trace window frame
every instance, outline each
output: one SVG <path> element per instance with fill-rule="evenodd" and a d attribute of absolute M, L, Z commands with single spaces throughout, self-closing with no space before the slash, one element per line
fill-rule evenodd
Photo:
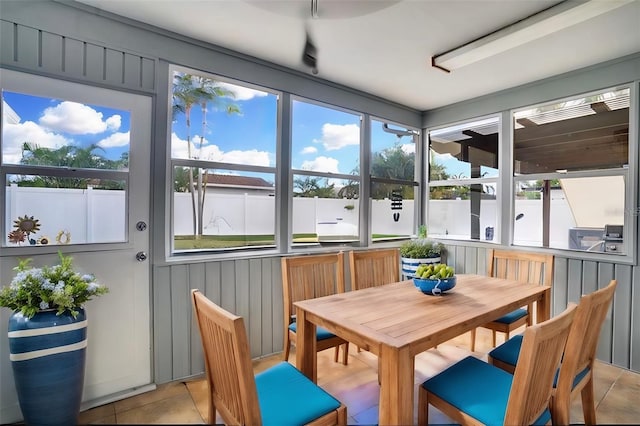
<path fill-rule="evenodd" d="M 0 245 L 3 254 L 12 255 L 30 255 L 55 253 L 61 250 L 68 252 L 90 252 L 108 249 L 115 250 L 133 247 L 132 236 L 136 231 L 130 217 L 133 203 L 131 199 L 132 183 L 131 159 L 138 156 L 130 142 L 129 149 L 129 167 L 121 169 L 72 168 L 41 165 L 4 164 L 0 157 L 0 198 L 3 202 L 0 225 L 0 232 L 5 236 L 12 230 L 5 225 L 7 220 L 5 203 L 8 189 L 7 175 L 22 175 L 45 176 L 64 178 L 82 178 L 119 181 L 124 182 L 124 236 L 122 241 L 105 241 L 63 244 L 31 245 L 5 245 L 4 238 Z M 25 94 L 25 95 L 69 101 L 82 104 L 99 106 L 129 112 L 132 124 L 134 116 L 140 114 L 141 108 L 137 105 L 125 110 L 117 103 L 125 101 L 119 91 L 81 83 L 64 81 L 57 77 L 30 74 L 11 70 L 3 69 L 2 85 L 0 85 L 0 92 L 5 91 Z M 136 123 L 135 129 L 143 128 L 144 124 Z M 130 124 L 129 132 L 135 128 Z M 5 107 L 0 106 L 0 112 Z M 137 134 L 141 130 L 135 130 Z"/>
<path fill-rule="evenodd" d="M 239 253 L 254 256 L 258 254 L 271 255 L 278 252 L 280 226 L 278 222 L 279 208 L 279 195 L 282 191 L 279 184 L 279 175 L 281 167 L 281 131 L 283 92 L 237 79 L 194 68 L 182 66 L 175 64 L 169 64 L 167 77 L 168 93 L 167 99 L 168 115 L 167 119 L 166 178 L 165 182 L 167 198 L 168 235 L 166 239 L 167 245 L 167 259 L 179 259 L 187 257 L 191 259 L 200 257 L 207 258 L 215 257 L 220 258 L 231 257 L 236 258 Z M 260 91 L 276 96 L 275 137 L 275 163 L 273 167 L 265 166 L 246 165 L 237 163 L 228 163 L 198 159 L 173 158 L 172 153 L 172 99 L 174 76 L 175 72 L 196 75 L 217 81 Z M 176 251 L 174 223 L 175 205 L 173 183 L 175 179 L 175 167 L 193 167 L 191 168 L 230 170 L 242 172 L 269 173 L 274 175 L 274 210 L 275 214 L 274 233 L 274 244 L 263 246 L 250 246 L 228 247 L 217 249 L 199 249 Z"/>
<path fill-rule="evenodd" d="M 413 231 L 417 233 L 418 227 L 424 223 L 422 211 L 424 211 L 422 206 L 423 194 L 422 174 L 423 162 L 422 136 L 423 132 L 421 129 L 394 121 L 371 115 L 367 115 L 366 121 L 369 125 L 367 143 L 368 146 L 367 165 L 368 172 L 366 177 L 368 181 L 363 184 L 367 189 L 368 228 L 365 237 L 364 244 L 368 247 L 375 247 L 382 246 L 386 243 L 391 243 L 408 240 L 409 238 L 400 237 L 373 241 L 373 227 L 371 209 L 372 202 L 371 195 L 371 189 L 375 183 L 411 186 L 414 188 Z M 398 179 L 394 179 L 374 177 L 371 170 L 373 155 L 371 129 L 374 121 L 393 126 L 401 127 L 398 131 L 412 132 L 412 141 L 415 147 L 414 154 L 414 176 L 413 181 Z M 412 232 L 411 236 L 416 235 Z"/>
<path fill-rule="evenodd" d="M 288 208 L 286 242 L 282 243 L 281 252 L 286 253 L 293 253 L 323 251 L 334 249 L 338 247 L 360 247 L 363 237 L 363 229 L 368 227 L 368 223 L 363 222 L 362 217 L 363 206 L 361 193 L 358 199 L 360 214 L 358 220 L 358 240 L 333 242 L 326 242 L 309 245 L 301 245 L 297 246 L 293 244 L 293 217 L 294 183 L 294 176 L 298 175 L 328 179 L 337 179 L 358 181 L 361 192 L 363 187 L 362 163 L 363 159 L 363 146 L 369 144 L 366 134 L 365 126 L 367 114 L 347 108 L 297 95 L 290 94 L 288 105 L 290 118 L 289 139 L 286 143 L 288 150 L 288 162 L 287 167 L 288 171 L 287 202 Z M 359 163 L 361 167 L 360 175 L 314 171 L 293 168 L 293 145 L 294 109 L 294 102 L 300 102 L 353 115 L 359 118 Z M 282 221 L 283 216 L 277 216 L 275 221 Z"/>
<path fill-rule="evenodd" d="M 428 237 L 445 241 L 487 244 L 495 245 L 503 243 L 506 232 L 498 225 L 502 223 L 502 203 L 504 191 L 503 179 L 505 175 L 504 162 L 506 154 L 503 145 L 505 141 L 504 132 L 504 114 L 499 112 L 474 117 L 427 128 L 424 133 L 425 145 L 423 161 L 424 161 L 424 173 L 422 177 L 425 183 L 425 222 L 427 226 Z M 430 181 L 430 168 L 431 132 L 452 127 L 464 127 L 468 124 L 484 121 L 497 118 L 498 137 L 497 150 L 498 175 L 494 177 L 482 178 L 464 178 Z M 434 235 L 429 233 L 429 220 L 431 196 L 431 187 L 438 187 L 474 185 L 491 184 L 496 186 L 495 200 L 496 204 L 496 212 L 494 234 L 491 240 L 485 240 L 481 228 L 479 239 L 467 238 L 463 239 L 455 237 L 445 238 L 441 235 Z"/>
<path fill-rule="evenodd" d="M 510 224 L 508 245 L 515 248 L 529 250 L 540 250 L 554 253 L 564 257 L 621 263 L 635 264 L 638 244 L 635 237 L 638 229 L 638 193 L 638 149 L 637 144 L 640 121 L 638 117 L 639 109 L 639 82 L 629 82 L 592 90 L 521 106 L 508 111 L 510 133 L 508 146 L 509 156 L 509 184 Z M 515 114 L 521 111 L 592 96 L 610 91 L 629 89 L 629 111 L 628 156 L 626 167 L 558 172 L 522 174 L 515 175 L 514 145 L 515 141 Z M 623 236 L 624 254 L 609 252 L 600 252 L 539 246 L 515 245 L 514 240 L 515 214 L 515 196 L 514 192 L 517 182 L 535 180 L 590 177 L 605 177 L 608 176 L 622 176 L 625 186 Z"/>

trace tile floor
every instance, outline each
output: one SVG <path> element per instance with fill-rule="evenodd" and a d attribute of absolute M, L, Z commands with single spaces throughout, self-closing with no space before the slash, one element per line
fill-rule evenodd
<path fill-rule="evenodd" d="M 186 382 L 175 382 L 159 385 L 156 390 L 85 411 L 80 416 L 80 424 L 205 424 L 207 408 L 207 386 L 205 380 L 193 380 Z M 338 398 L 348 407 L 348 424 L 376 424 L 378 419 L 378 404 L 379 390 L 377 382 L 377 358 L 368 352 L 357 353 L 355 347 L 351 345 L 348 366 L 333 362 L 333 349 L 318 354 L 318 384 Z M 638 424 L 640 420 L 640 374 L 597 362 L 595 370 L 595 390 L 597 419 L 599 424 Z M 416 386 L 427 378 L 469 354 L 469 338 L 468 333 L 416 357 L 415 370 L 415 380 Z M 478 330 L 478 351 L 475 355 L 486 360 L 486 352 L 489 348 L 489 333 L 483 335 L 484 330 Z M 579 396 L 572 402 L 571 423 L 583 423 L 581 404 Z M 254 370 L 258 372 L 280 361 L 280 355 L 254 361 Z M 429 420 L 434 424 L 451 423 L 450 419 L 430 406 Z M 294 353 L 289 360 L 295 363 Z M 413 418 L 417 420 L 417 407 Z M 216 423 L 222 423 L 219 417 Z"/>

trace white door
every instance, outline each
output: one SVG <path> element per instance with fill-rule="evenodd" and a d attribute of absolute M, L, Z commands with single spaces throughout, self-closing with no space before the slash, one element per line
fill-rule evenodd
<path fill-rule="evenodd" d="M 2 203 L 0 273 L 1 283 L 9 284 L 18 258 L 31 257 L 35 266 L 56 262 L 58 249 L 71 255 L 76 269 L 84 273 L 93 273 L 99 282 L 109 287 L 110 293 L 87 303 L 88 329 L 88 347 L 84 394 L 85 406 L 122 396 L 151 383 L 150 265 L 148 260 L 149 234 L 151 112 L 151 98 L 143 96 L 46 78 L 2 69 L 0 73 L 3 122 L 1 148 L 2 157 L 0 199 Z M 0 398 L 0 413 L 9 411 L 15 399 L 8 358 L 3 356 L 0 362 L 3 371 Z M 11 241 L 8 236 L 23 215 L 39 219 L 39 231 L 29 236 L 28 241 Z M 92 153 L 83 163 L 68 163 L 62 154 L 69 151 L 78 158 L 88 152 Z M 8 352 L 6 332 L 0 335 L 0 353 Z M 3 313 L 1 328 L 6 330 L 7 313 Z M 46 156 L 57 158 L 52 164 Z"/>

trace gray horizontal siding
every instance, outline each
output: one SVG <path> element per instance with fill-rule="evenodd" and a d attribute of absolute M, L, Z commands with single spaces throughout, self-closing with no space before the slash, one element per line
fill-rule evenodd
<path fill-rule="evenodd" d="M 244 317 L 251 348 L 251 356 L 255 358 L 281 352 L 283 343 L 283 311 L 280 257 L 156 267 L 154 275 L 154 348 L 156 381 L 160 383 L 203 373 L 204 368 L 199 338 L 192 316 L 188 291 L 198 287 L 212 300 L 231 312 Z M 637 267 L 610 263 L 569 259 L 557 256 L 555 260 L 554 282 L 552 290 L 552 311 L 554 315 L 565 309 L 568 303 L 579 301 L 581 295 L 605 286 L 614 278 L 619 281 L 613 303 L 602 330 L 597 355 L 602 361 L 640 372 L 640 351 L 638 326 L 633 327 L 640 313 L 639 293 L 634 291 Z M 447 245 L 446 261 L 460 273 L 487 274 L 487 249 L 460 245 Z M 347 269 L 347 289 L 349 287 Z"/>

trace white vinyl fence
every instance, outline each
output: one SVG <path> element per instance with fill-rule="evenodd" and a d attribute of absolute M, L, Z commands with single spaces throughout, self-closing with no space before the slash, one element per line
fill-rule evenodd
<path fill-rule="evenodd" d="M 40 229 L 31 238 L 48 237 L 51 243 L 81 243 L 116 242 L 126 241 L 126 192 L 117 190 L 34 188 L 11 186 L 7 188 L 5 234 L 14 229 L 14 221 L 25 216 L 40 220 Z M 237 193 L 219 193 L 207 192 L 203 220 L 204 235 L 272 235 L 275 231 L 275 198 L 269 195 Z M 293 198 L 293 234 L 316 234 L 320 236 L 357 236 L 359 213 L 358 200 L 310 198 Z M 468 239 L 470 231 L 470 200 L 431 201 L 428 223 L 430 234 Z M 403 200 L 402 210 L 392 210 L 391 200 L 372 200 L 372 231 L 376 234 L 409 235 L 415 233 L 413 226 L 414 207 L 413 200 Z M 542 204 L 540 200 L 518 200 L 515 205 L 517 214 L 523 213 L 522 218 L 515 222 L 515 243 L 526 245 L 540 245 L 542 237 Z M 576 225 L 565 198 L 558 195 L 551 200 L 551 247 L 568 248 L 568 230 Z M 187 193 L 174 193 L 174 235 L 192 235 L 191 195 Z M 496 238 L 500 225 L 496 223 L 496 200 L 482 200 L 480 221 L 481 239 L 485 238 L 485 227 L 494 227 Z M 510 221 L 504 220 L 505 227 Z"/>

